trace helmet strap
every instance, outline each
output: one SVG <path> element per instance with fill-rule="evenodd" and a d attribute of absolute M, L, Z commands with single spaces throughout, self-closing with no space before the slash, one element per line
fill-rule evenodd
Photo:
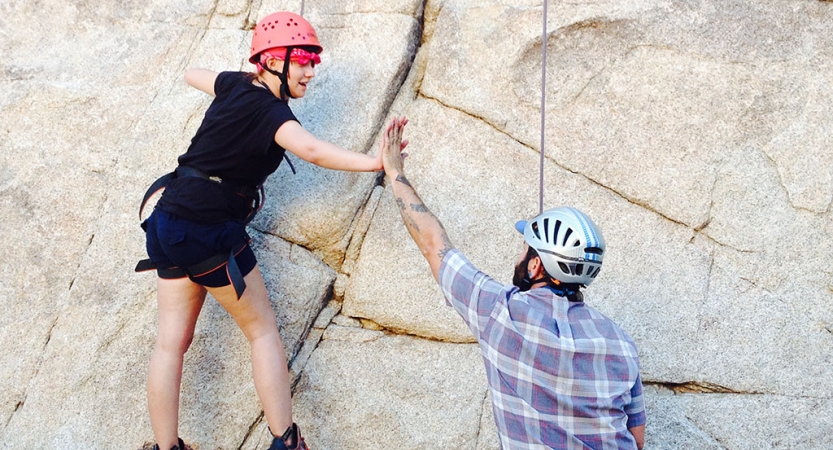
<path fill-rule="evenodd" d="M 292 98 L 296 98 L 291 93 L 288 86 L 289 69 L 290 61 L 290 57 L 293 47 L 286 47 L 286 54 L 284 60 L 284 64 L 281 72 L 275 71 L 268 67 L 268 63 L 263 65 L 264 70 L 278 77 L 281 82 L 280 91 L 281 99 L 286 100 Z"/>
<path fill-rule="evenodd" d="M 561 297 L 565 297 L 571 302 L 583 302 L 583 294 L 578 288 L 572 289 L 565 287 L 556 287 L 551 283 L 545 287 L 556 295 Z"/>
<path fill-rule="evenodd" d="M 546 282 L 548 277 L 544 276 L 541 277 L 536 279 L 532 279 L 531 280 L 529 276 L 526 276 L 522 281 L 528 286 L 532 286 L 542 282 Z"/>

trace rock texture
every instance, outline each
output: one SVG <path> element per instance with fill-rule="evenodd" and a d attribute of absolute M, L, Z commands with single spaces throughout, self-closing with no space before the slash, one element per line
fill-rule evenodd
<path fill-rule="evenodd" d="M 155 334 L 155 276 L 131 272 L 136 260 L 145 257 L 136 204 L 151 181 L 172 168 L 197 128 L 210 99 L 181 81 L 186 67 L 245 71 L 250 30 L 258 18 L 278 9 L 301 11 L 315 25 L 326 50 L 307 97 L 291 104 L 305 127 L 320 137 L 360 152 L 375 152 L 380 129 L 391 114 L 409 116 L 407 173 L 430 209 L 444 222 L 452 241 L 482 270 L 507 283 L 521 241 L 511 225 L 538 212 L 542 47 L 547 51 L 544 205 L 570 204 L 587 211 L 604 230 L 609 247 L 604 270 L 586 299 L 630 331 L 639 347 L 648 408 L 647 449 L 833 448 L 833 160 L 833 3 L 828 1 L 674 0 L 549 1 L 546 39 L 542 39 L 542 1 L 525 0 L 267 1 L 43 2 L 0 5 L 0 251 L 6 256 L 0 265 L 0 448 L 133 449 L 153 440 L 145 405 L 145 370 Z M 283 166 L 268 180 L 268 204 L 251 228 L 295 380 L 294 414 L 313 448 L 499 449 L 478 349 L 462 322 L 447 308 L 426 264 L 402 225 L 389 191 L 378 175 L 327 171 L 294 158 L 296 176 Z M 269 437 L 251 380 L 247 343 L 223 309 L 209 299 L 200 318 L 183 377 L 181 436 L 203 449 L 266 449 Z"/>

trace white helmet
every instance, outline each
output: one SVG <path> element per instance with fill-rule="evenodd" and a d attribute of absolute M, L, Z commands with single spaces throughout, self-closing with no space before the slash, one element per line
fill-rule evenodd
<path fill-rule="evenodd" d="M 601 269 L 605 246 L 605 241 L 598 226 L 584 213 L 572 207 L 557 207 L 544 212 L 529 221 L 518 221 L 514 227 L 523 234 L 527 244 L 538 252 L 544 267 L 549 276 L 563 283 L 575 283 L 587 286 L 595 279 Z"/>

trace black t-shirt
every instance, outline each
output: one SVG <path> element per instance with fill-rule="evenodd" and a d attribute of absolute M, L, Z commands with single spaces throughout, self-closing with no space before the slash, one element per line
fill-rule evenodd
<path fill-rule="evenodd" d="M 179 164 L 195 168 L 211 176 L 220 177 L 226 183 L 238 186 L 256 187 L 262 184 L 268 176 L 276 170 L 283 159 L 285 150 L 273 141 L 279 127 L 288 121 L 297 120 L 286 102 L 279 99 L 263 87 L 252 84 L 250 76 L 244 72 L 220 72 L 215 81 L 215 98 L 207 110 L 205 116 L 186 153 L 177 158 Z M 181 177 L 170 181 L 157 206 L 163 210 L 193 221 L 211 223 L 244 219 L 251 210 L 251 200 L 237 194 L 235 190 L 212 181 L 194 177 Z"/>

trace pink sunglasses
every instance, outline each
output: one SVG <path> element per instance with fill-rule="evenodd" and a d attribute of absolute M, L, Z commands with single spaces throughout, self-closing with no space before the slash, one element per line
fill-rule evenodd
<path fill-rule="evenodd" d="M 290 61 L 303 65 L 307 65 L 311 60 L 315 65 L 320 64 L 321 60 L 320 56 L 316 53 L 310 52 L 300 48 L 293 48 L 290 54 Z M 273 58 L 281 60 L 285 59 L 285 49 L 281 48 L 275 48 L 261 53 L 261 64 L 265 64 L 268 58 Z"/>

